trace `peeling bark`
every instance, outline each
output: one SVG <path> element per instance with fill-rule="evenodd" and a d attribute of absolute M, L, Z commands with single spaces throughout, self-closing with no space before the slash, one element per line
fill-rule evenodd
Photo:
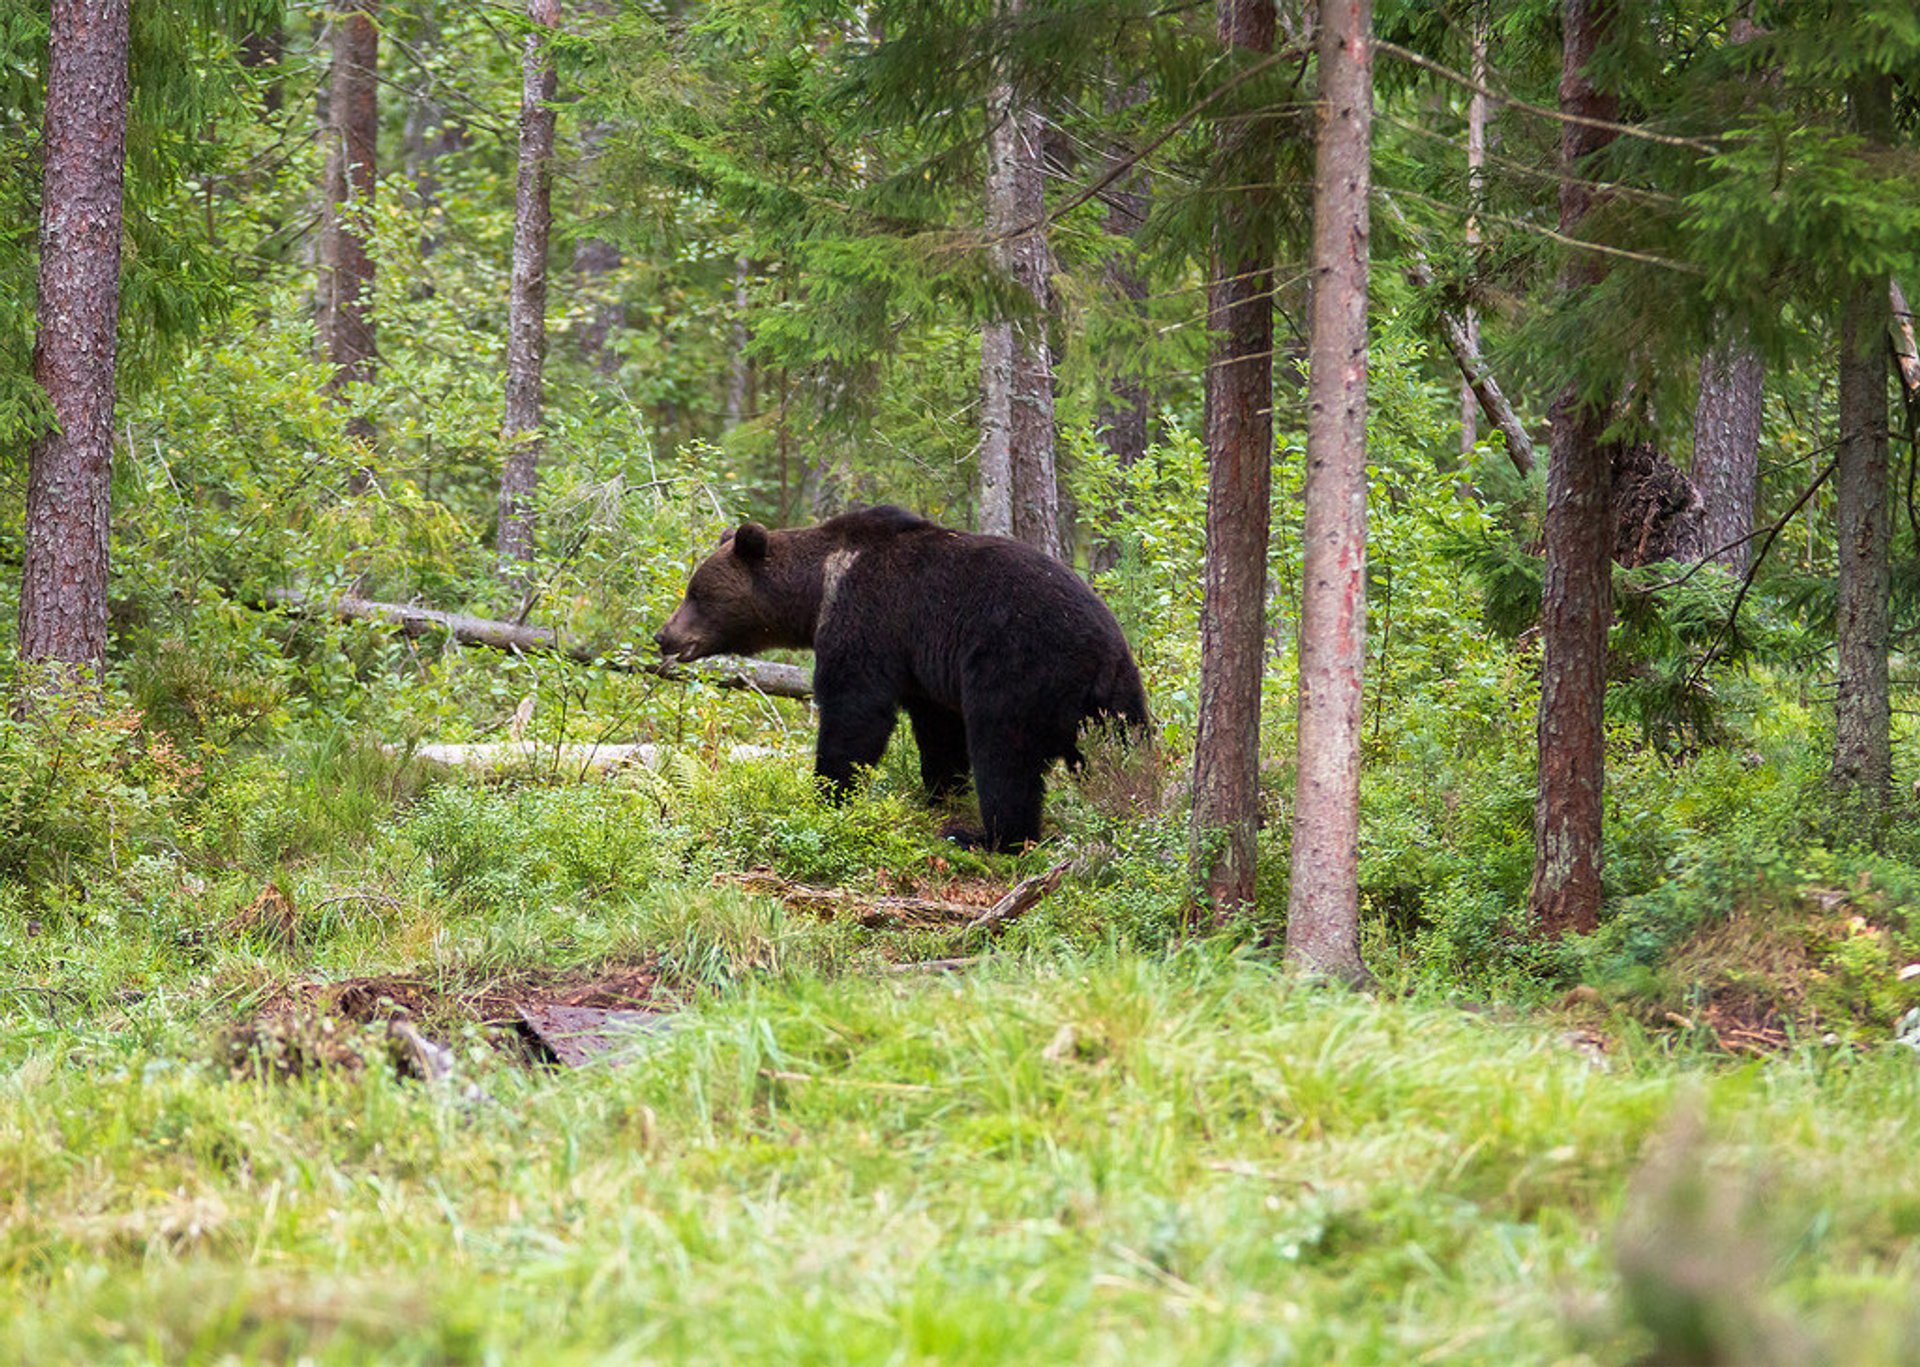
<path fill-rule="evenodd" d="M 48 396 L 58 427 L 31 443 L 19 616 L 20 658 L 99 673 L 105 662 L 110 544 L 110 493 L 125 147 L 129 97 L 129 0 L 53 0 L 46 96 L 34 378 Z"/>
<path fill-rule="evenodd" d="M 1366 436 L 1370 238 L 1369 207 L 1372 87 L 1371 0 L 1329 0 L 1322 7 L 1318 36 L 1320 84 L 1317 124 L 1311 322 L 1299 665 L 1297 773 L 1287 929 L 1287 957 L 1303 969 L 1357 983 L 1367 978 L 1358 943 L 1358 860 L 1360 740 L 1365 650 L 1367 497 Z"/>

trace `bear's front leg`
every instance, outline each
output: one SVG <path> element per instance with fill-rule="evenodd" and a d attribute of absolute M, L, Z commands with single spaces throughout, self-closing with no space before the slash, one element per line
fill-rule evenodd
<path fill-rule="evenodd" d="M 850 793 L 859 769 L 875 767 L 883 757 L 898 715 L 891 700 L 884 705 L 822 698 L 816 750 L 816 775 L 824 783 L 829 801 L 842 802 Z"/>

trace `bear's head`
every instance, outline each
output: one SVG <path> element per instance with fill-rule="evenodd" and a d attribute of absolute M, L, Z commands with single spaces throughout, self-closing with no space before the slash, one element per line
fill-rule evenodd
<path fill-rule="evenodd" d="M 724 535 L 717 549 L 695 570 L 681 603 L 653 639 L 666 658 L 686 662 L 721 653 L 751 654 L 775 645 L 791 644 L 803 625 L 784 620 L 783 597 L 770 570 L 771 535 L 763 525 L 749 521 Z"/>

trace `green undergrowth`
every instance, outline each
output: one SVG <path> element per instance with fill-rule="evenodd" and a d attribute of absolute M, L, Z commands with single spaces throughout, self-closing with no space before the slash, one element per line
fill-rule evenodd
<path fill-rule="evenodd" d="M 1005 956 L 962 977 L 774 974 L 699 1007 L 615 1067 L 532 1072 L 478 1049 L 460 1064 L 485 1095 L 400 1081 L 379 1068 L 263 1083 L 183 1053 L 87 1050 L 85 1032 L 7 1045 L 0 1071 L 0 1356 L 11 1361 L 928 1361 L 1621 1362 L 1693 1342 L 1725 1361 L 1893 1362 L 1920 1346 L 1915 1315 L 1919 1069 L 1905 1050 L 1800 1054 L 1731 1070 L 1629 1038 L 1600 1066 L 1544 1024 L 1301 989 L 1258 960 L 1199 948 L 1169 955 Z"/>

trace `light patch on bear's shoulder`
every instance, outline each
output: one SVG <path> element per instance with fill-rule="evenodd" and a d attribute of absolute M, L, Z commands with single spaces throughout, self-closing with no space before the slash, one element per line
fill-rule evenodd
<path fill-rule="evenodd" d="M 829 553 L 825 560 L 823 570 L 822 593 L 817 629 L 826 626 L 841 584 L 847 572 L 859 557 L 858 551 L 843 548 Z"/>

